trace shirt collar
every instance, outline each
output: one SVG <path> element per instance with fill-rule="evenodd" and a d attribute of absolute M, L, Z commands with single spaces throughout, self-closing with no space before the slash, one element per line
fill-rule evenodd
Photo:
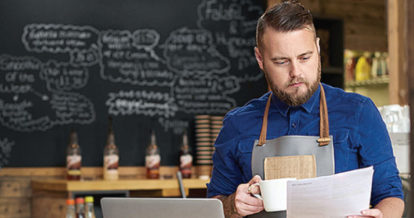
<path fill-rule="evenodd" d="M 272 104 L 279 113 L 286 117 L 289 110 L 289 109 L 298 108 L 302 108 L 308 113 L 309 113 L 314 109 L 315 105 L 319 102 L 320 96 L 320 87 L 318 84 L 318 88 L 308 101 L 303 104 L 299 106 L 295 107 L 290 106 L 280 100 L 272 93 Z"/>

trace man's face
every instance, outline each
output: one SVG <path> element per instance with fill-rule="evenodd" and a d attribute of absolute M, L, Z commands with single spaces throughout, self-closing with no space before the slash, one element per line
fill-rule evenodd
<path fill-rule="evenodd" d="M 282 101 L 291 106 L 297 106 L 306 102 L 313 94 L 317 90 L 320 80 L 320 72 L 319 39 L 315 40 L 314 31 L 310 29 L 305 28 L 288 32 L 278 32 L 271 28 L 266 28 L 262 37 L 262 44 L 261 49 L 255 47 L 255 54 L 260 68 L 264 71 L 266 79 L 274 94 Z"/>

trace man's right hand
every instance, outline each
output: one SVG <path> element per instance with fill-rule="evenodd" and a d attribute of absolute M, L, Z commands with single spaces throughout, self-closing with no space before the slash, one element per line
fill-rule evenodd
<path fill-rule="evenodd" d="M 257 198 L 252 196 L 250 193 L 255 194 L 260 193 L 259 189 L 257 186 L 253 186 L 251 190 L 249 190 L 249 187 L 255 183 L 257 183 L 261 181 L 261 180 L 260 176 L 255 175 L 249 182 L 244 184 L 240 184 L 234 194 L 234 205 L 235 209 L 239 215 L 244 216 L 245 216 L 257 213 L 263 210 L 264 209 L 263 202 L 263 201 Z"/>
<path fill-rule="evenodd" d="M 223 203 L 225 217 L 236 218 L 253 214 L 260 212 L 264 209 L 263 205 L 263 201 L 253 196 L 249 193 L 256 194 L 260 192 L 258 186 L 252 186 L 252 188 L 249 192 L 249 188 L 252 184 L 260 182 L 261 180 L 260 176 L 254 176 L 249 182 L 244 184 L 240 184 L 237 188 L 236 192 L 228 196 L 223 196 L 219 195 L 214 197 L 220 199 Z"/>

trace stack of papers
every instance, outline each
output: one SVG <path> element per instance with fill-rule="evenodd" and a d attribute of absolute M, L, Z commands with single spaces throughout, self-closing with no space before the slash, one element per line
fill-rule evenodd
<path fill-rule="evenodd" d="M 301 218 L 305 217 L 310 218 L 321 218 L 325 217 L 334 218 L 343 218 L 349 215 L 360 215 L 361 210 L 368 209 L 370 204 L 371 188 L 372 188 L 373 166 L 337 174 L 330 176 L 326 176 L 308 179 L 289 181 L 287 185 L 287 218 Z"/>

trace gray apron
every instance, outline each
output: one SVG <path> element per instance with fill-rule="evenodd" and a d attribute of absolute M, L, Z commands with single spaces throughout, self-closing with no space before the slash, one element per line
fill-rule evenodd
<path fill-rule="evenodd" d="M 323 176 L 334 174 L 334 160 L 333 141 L 332 136 L 329 136 L 329 127 L 328 114 L 324 90 L 320 83 L 320 136 L 300 136 L 292 135 L 279 137 L 275 139 L 266 140 L 267 128 L 268 113 L 271 101 L 272 94 L 269 96 L 265 110 L 261 132 L 259 140 L 255 141 L 252 153 L 252 160 L 251 164 L 252 170 L 252 175 L 260 175 L 263 180 L 264 178 L 264 161 L 266 157 L 304 155 L 314 155 L 316 163 L 316 176 Z M 270 212 L 263 211 L 257 214 L 251 215 L 248 217 L 263 218 L 271 217 L 274 218 L 286 218 L 286 211 Z"/>

